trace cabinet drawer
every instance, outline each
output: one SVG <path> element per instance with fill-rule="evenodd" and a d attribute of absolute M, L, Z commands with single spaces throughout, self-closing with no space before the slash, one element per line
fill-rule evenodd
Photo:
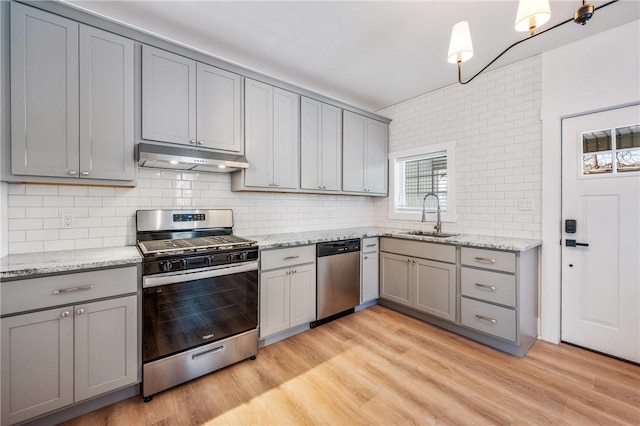
<path fill-rule="evenodd" d="M 452 245 L 439 244 L 433 243 L 391 238 L 380 238 L 380 250 L 386 252 L 399 254 L 407 256 L 452 263 L 456 263 L 456 247 Z"/>
<path fill-rule="evenodd" d="M 465 247 L 462 247 L 461 252 L 461 263 L 465 265 L 478 267 L 495 270 L 515 273 L 515 253 Z"/>
<path fill-rule="evenodd" d="M 138 287 L 137 266 L 109 269 L 94 271 L 74 273 L 6 282 L 2 283 L 2 297 L 1 314 L 3 315 L 61 305 L 68 305 L 84 301 L 136 292 Z"/>
<path fill-rule="evenodd" d="M 315 262 L 316 258 L 316 245 L 308 245 L 306 246 L 300 246 L 283 249 L 267 250 L 261 251 L 261 270 L 264 271 L 272 269 L 282 268 L 294 265 Z"/>
<path fill-rule="evenodd" d="M 472 268 L 462 267 L 461 272 L 461 287 L 462 295 L 484 300 L 494 303 L 515 307 L 516 297 L 516 289 L 515 275 L 480 270 Z"/>
<path fill-rule="evenodd" d="M 514 342 L 517 340 L 516 331 L 516 312 L 515 310 L 494 305 L 469 299 L 463 297 L 461 300 L 461 322 L 464 326 Z"/>
<path fill-rule="evenodd" d="M 363 238 L 362 241 L 362 253 L 374 253 L 379 251 L 379 239 L 376 237 L 371 237 L 367 238 Z"/>

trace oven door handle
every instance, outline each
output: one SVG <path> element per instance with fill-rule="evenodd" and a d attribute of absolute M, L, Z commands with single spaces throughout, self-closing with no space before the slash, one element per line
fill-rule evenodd
<path fill-rule="evenodd" d="M 177 272 L 164 275 L 143 276 L 143 288 L 159 286 L 180 283 L 201 279 L 213 278 L 233 274 L 258 270 L 258 261 L 253 261 L 235 265 L 199 270 L 195 272 Z"/>

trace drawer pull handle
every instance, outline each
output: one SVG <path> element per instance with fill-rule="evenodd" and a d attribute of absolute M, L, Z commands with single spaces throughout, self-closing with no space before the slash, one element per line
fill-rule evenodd
<path fill-rule="evenodd" d="M 496 286 L 489 285 L 477 283 L 476 282 L 475 286 L 478 287 L 485 289 L 492 290 L 490 291 L 494 291 L 496 290 Z"/>
<path fill-rule="evenodd" d="M 480 263 L 489 264 L 494 264 L 496 263 L 496 259 L 487 258 L 479 257 L 475 257 L 475 260 Z"/>
<path fill-rule="evenodd" d="M 74 287 L 61 289 L 57 290 L 53 290 L 52 294 L 61 294 L 79 291 L 83 291 L 93 289 L 95 285 L 85 285 L 87 286 Z"/>
<path fill-rule="evenodd" d="M 289 260 L 296 259 L 300 257 L 299 255 L 294 255 L 296 256 L 288 256 L 283 258 L 283 260 Z"/>
<path fill-rule="evenodd" d="M 207 355 L 220 352 L 224 350 L 224 345 L 196 354 L 192 355 L 192 360 L 197 360 Z"/>
<path fill-rule="evenodd" d="M 498 321 L 495 319 L 488 317 L 476 314 L 475 317 L 482 320 L 487 321 L 493 324 L 496 324 Z"/>
<path fill-rule="evenodd" d="M 378 244 L 372 243 L 374 244 L 367 244 L 366 247 L 374 247 Z"/>

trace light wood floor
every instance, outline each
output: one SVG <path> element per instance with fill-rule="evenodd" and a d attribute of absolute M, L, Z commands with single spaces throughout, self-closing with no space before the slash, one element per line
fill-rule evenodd
<path fill-rule="evenodd" d="M 515 358 L 379 306 L 375 306 L 261 349 L 256 361 L 246 361 L 156 395 L 153 401 L 145 405 L 138 396 L 72 420 L 68 425 L 197 425 L 205 424 L 268 425 L 327 424 L 334 425 L 367 424 L 440 424 L 463 425 L 549 424 L 592 425 L 640 424 L 640 367 L 569 346 L 537 342 L 524 359 Z"/>

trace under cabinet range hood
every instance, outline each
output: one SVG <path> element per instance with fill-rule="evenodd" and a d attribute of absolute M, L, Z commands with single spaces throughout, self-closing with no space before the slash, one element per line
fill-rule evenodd
<path fill-rule="evenodd" d="M 138 161 L 140 167 L 180 170 L 214 173 L 229 173 L 250 167 L 247 160 L 243 155 L 221 153 L 202 149 L 194 149 L 187 147 L 178 147 L 146 143 L 138 143 Z"/>

